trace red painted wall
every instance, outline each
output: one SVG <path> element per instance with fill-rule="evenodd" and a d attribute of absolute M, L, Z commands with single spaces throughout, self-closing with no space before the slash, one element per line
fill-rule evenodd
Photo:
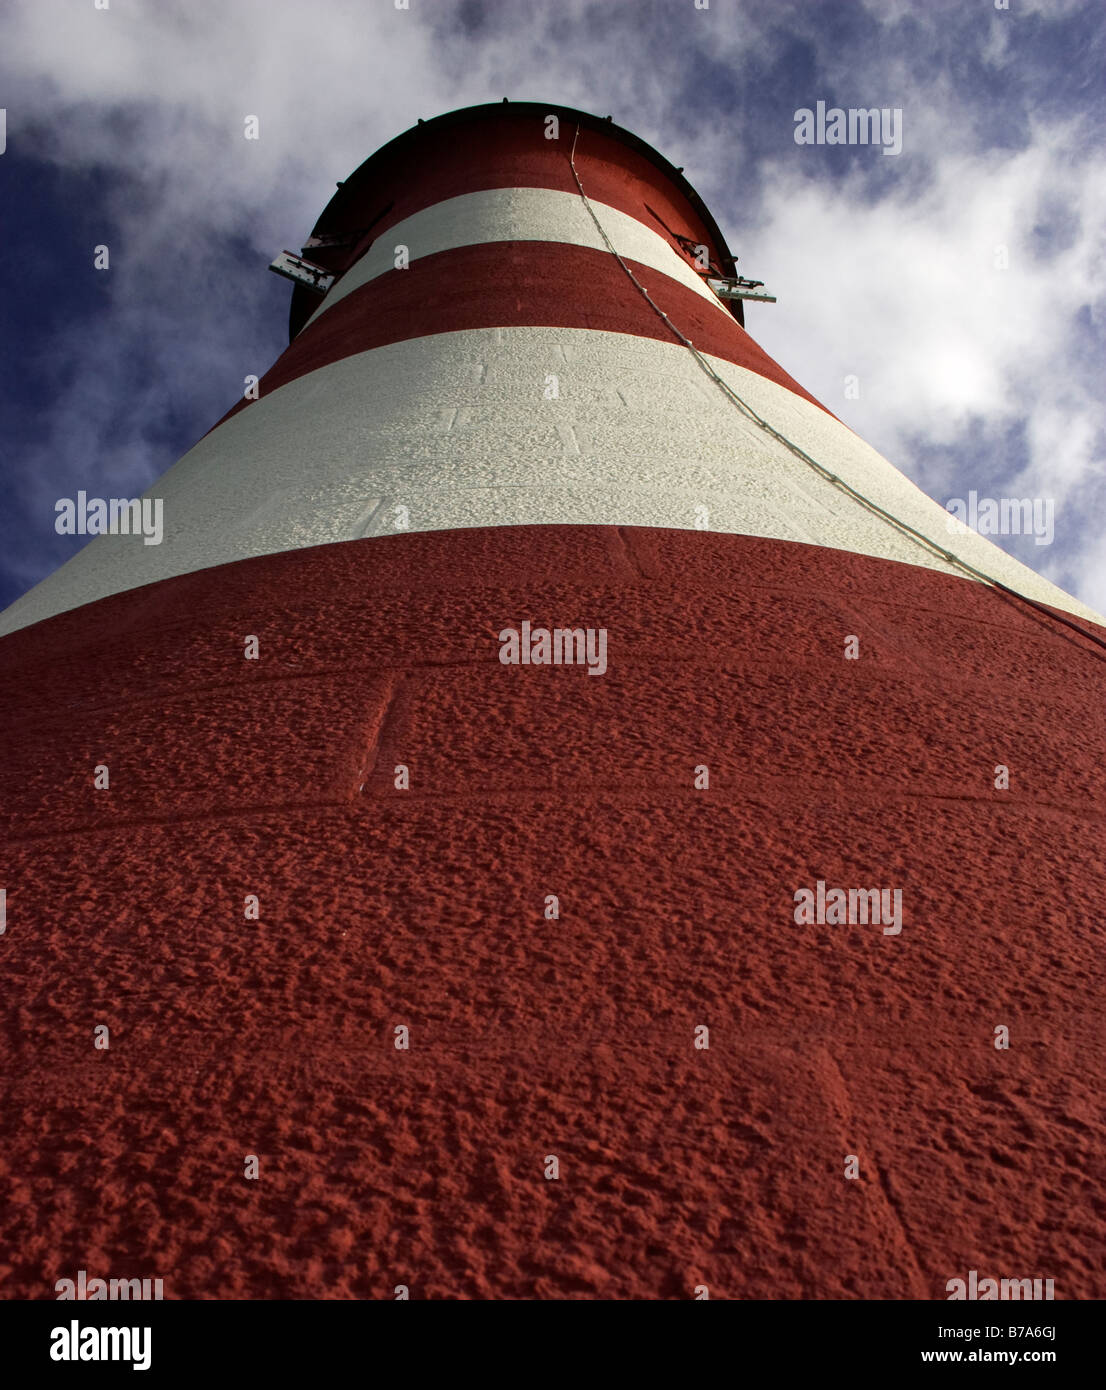
<path fill-rule="evenodd" d="M 0 640 L 7 931 L 0 939 L 5 1100 L 0 1110 L 0 1296 L 50 1297 L 62 1276 L 164 1276 L 167 1297 L 388 1297 L 403 1282 L 415 1297 L 689 1297 L 700 1282 L 716 1297 L 944 1298 L 945 1281 L 968 1274 L 1053 1277 L 1058 1298 L 1105 1295 L 1096 1157 L 1101 1148 L 1105 721 L 1100 658 L 1072 632 L 965 580 L 842 552 L 722 534 L 587 527 L 520 527 L 397 536 L 286 553 L 184 576 L 98 602 Z M 497 632 L 522 620 L 609 629 L 609 672 L 501 666 Z M 870 927 L 796 927 L 792 894 L 816 882 L 903 889 L 905 927 L 896 939 Z M 1011 790 L 993 789 L 994 764 L 1010 764 Z M 92 769 L 110 765 L 111 790 L 93 791 Z M 995 1024 L 1012 1028 L 1010 1051 L 991 1046 Z M 394 1050 L 395 1024 L 411 1027 L 411 1051 Z M 260 637 L 260 661 L 241 659 L 246 634 Z M 693 768 L 710 765 L 710 791 L 693 790 Z M 249 892 L 260 895 L 261 922 L 243 920 Z M 396 763 L 410 765 L 411 790 L 394 790 Z M 560 896 L 561 920 L 543 920 L 546 894 Z M 110 1051 L 92 1049 L 98 1023 L 111 1027 Z M 846 635 L 860 636 L 860 661 L 842 659 Z M 560 1181 L 543 1179 L 545 1155 L 560 1157 Z M 261 1158 L 260 1181 L 242 1178 L 249 1153 Z M 845 1155 L 858 1155 L 862 1177 L 844 1181 Z M 700 1023 L 710 1026 L 709 1052 L 691 1046 Z"/>

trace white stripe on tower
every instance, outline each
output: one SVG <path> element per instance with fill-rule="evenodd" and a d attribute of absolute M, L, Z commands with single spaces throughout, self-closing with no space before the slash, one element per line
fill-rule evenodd
<path fill-rule="evenodd" d="M 407 247 L 410 260 L 466 246 L 503 242 L 554 242 L 603 250 L 607 249 L 583 201 L 577 194 L 538 188 L 480 190 L 435 204 L 390 227 L 334 286 L 308 322 L 313 323 L 347 295 L 377 277 L 394 271 L 396 247 Z M 639 220 L 606 204 L 594 205 L 605 232 L 619 254 L 662 273 L 694 290 L 721 313 L 729 316 L 726 308 L 669 240 Z M 448 294 L 456 287 L 444 284 L 441 293 Z"/>
<path fill-rule="evenodd" d="M 932 568 L 956 570 L 832 486 L 738 413 L 685 349 L 675 343 L 576 329 L 513 328 L 462 331 L 412 339 L 349 357 L 291 381 L 231 418 L 197 444 L 147 495 L 164 497 L 166 537 L 162 547 L 137 547 L 127 538 L 101 537 L 4 615 L 4 630 L 142 583 L 253 556 L 397 531 L 533 524 L 598 524 L 700 529 L 810 543 Z M 1020 592 L 1093 620 L 1092 612 L 976 534 L 948 535 L 948 514 L 834 417 L 790 390 L 722 359 L 710 358 L 713 369 L 780 432 L 879 505 Z M 559 399 L 544 400 L 543 383 L 550 373 L 559 377 Z"/>

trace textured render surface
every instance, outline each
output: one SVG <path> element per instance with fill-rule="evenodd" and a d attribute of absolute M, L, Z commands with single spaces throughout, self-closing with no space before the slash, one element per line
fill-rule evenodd
<path fill-rule="evenodd" d="M 0 640 L 0 704 L 11 747 L 0 777 L 8 931 L 1 937 L 0 1296 L 52 1297 L 60 1276 L 163 1276 L 168 1297 L 389 1297 L 401 1282 L 417 1297 L 687 1297 L 703 1282 L 715 1297 L 943 1297 L 950 1277 L 1053 1277 L 1058 1298 L 1106 1296 L 1102 1227 L 1102 1040 L 1105 710 L 1100 653 L 1074 634 L 966 579 L 823 547 L 703 532 L 545 526 L 412 534 L 275 554 L 114 596 Z M 609 628 L 609 672 L 501 666 L 496 633 L 523 620 Z M 793 892 L 817 881 L 902 888 L 904 928 L 795 926 Z M 111 789 L 93 791 L 92 769 L 109 763 Z M 260 895 L 260 922 L 244 921 L 245 894 Z M 244 635 L 260 637 L 260 660 L 242 660 Z M 394 1050 L 395 1025 L 411 1027 L 411 1051 Z M 995 764 L 1010 765 L 1010 791 L 994 790 Z M 245 1155 L 260 1156 L 260 1181 L 243 1180 Z M 860 660 L 843 660 L 845 635 L 860 636 Z M 1010 1051 L 992 1047 L 995 1025 L 1010 1026 Z M 560 896 L 560 921 L 543 919 L 546 894 Z M 92 1050 L 99 1023 L 111 1028 L 110 1051 Z M 691 1046 L 698 1024 L 710 1026 L 709 1052 Z M 844 1181 L 845 1154 L 858 1155 L 861 1178 Z M 542 1178 L 547 1154 L 560 1157 L 560 1180 Z M 398 763 L 410 766 L 410 791 L 393 787 Z M 693 789 L 698 764 L 710 766 L 710 790 Z"/>
<path fill-rule="evenodd" d="M 134 537 L 100 537 L 0 616 L 1 633 L 113 592 L 242 558 L 407 528 L 417 531 L 476 526 L 579 523 L 704 529 L 814 543 L 934 568 L 947 563 L 846 496 L 741 414 L 682 346 L 628 333 L 522 327 L 435 334 L 348 356 L 294 378 L 236 413 L 205 437 L 145 495 L 164 498 L 165 540 L 153 547 Z M 947 514 L 853 432 L 813 402 L 757 371 L 712 358 L 713 368 L 780 432 L 875 502 L 1004 583 L 1053 606 L 1094 619 L 1091 611 L 975 533 L 949 534 Z M 548 374 L 558 376 L 559 399 L 543 399 Z"/>
<path fill-rule="evenodd" d="M 584 246 L 610 253 L 579 193 L 530 188 L 508 188 L 479 191 L 450 199 L 414 214 L 387 230 L 326 295 L 309 324 L 371 279 L 394 270 L 397 244 L 407 246 L 410 260 L 466 246 L 528 240 Z M 618 209 L 591 201 L 595 213 L 607 237 L 620 255 L 686 284 L 733 322 L 730 313 L 671 240 Z M 442 299 L 452 295 L 461 287 L 447 274 L 437 293 Z"/>

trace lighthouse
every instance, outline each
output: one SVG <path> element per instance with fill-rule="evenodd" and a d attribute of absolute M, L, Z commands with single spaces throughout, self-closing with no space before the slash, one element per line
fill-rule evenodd
<path fill-rule="evenodd" d="M 1091 1179 L 1103 1060 L 1096 1044 L 1102 870 L 1103 620 L 933 502 L 768 356 L 745 325 L 745 307 L 777 293 L 746 274 L 684 172 L 609 117 L 510 101 L 420 121 L 343 180 L 304 244 L 273 262 L 292 283 L 288 349 L 144 498 L 74 501 L 94 540 L 0 616 L 0 672 L 5 710 L 4 1031 L 16 1068 L 0 1126 L 23 1196 L 0 1214 L 9 1296 L 50 1296 L 57 1279 L 163 1279 L 166 1298 L 945 1298 L 956 1280 L 1050 1281 L 1057 1298 L 1102 1297 Z"/>

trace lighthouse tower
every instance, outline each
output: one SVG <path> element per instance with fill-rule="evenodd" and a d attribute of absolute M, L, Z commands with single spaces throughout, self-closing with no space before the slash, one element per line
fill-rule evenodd
<path fill-rule="evenodd" d="M 1093 1200 L 1102 962 L 1103 619 L 950 517 L 791 378 L 745 331 L 742 305 L 765 291 L 741 275 L 716 221 L 677 168 L 612 121 L 562 107 L 509 102 L 420 121 L 342 182 L 306 244 L 275 263 L 293 281 L 289 347 L 255 387 L 150 490 L 162 535 L 103 534 L 0 616 L 0 676 L 7 728 L 1 1014 L 12 1068 L 0 1146 L 21 1194 L 0 1209 L 6 1296 L 50 1296 L 59 1277 L 166 1275 L 165 1297 L 690 1297 L 947 1299 L 951 1279 L 1051 1278 L 1057 1297 L 1103 1297 Z"/>

